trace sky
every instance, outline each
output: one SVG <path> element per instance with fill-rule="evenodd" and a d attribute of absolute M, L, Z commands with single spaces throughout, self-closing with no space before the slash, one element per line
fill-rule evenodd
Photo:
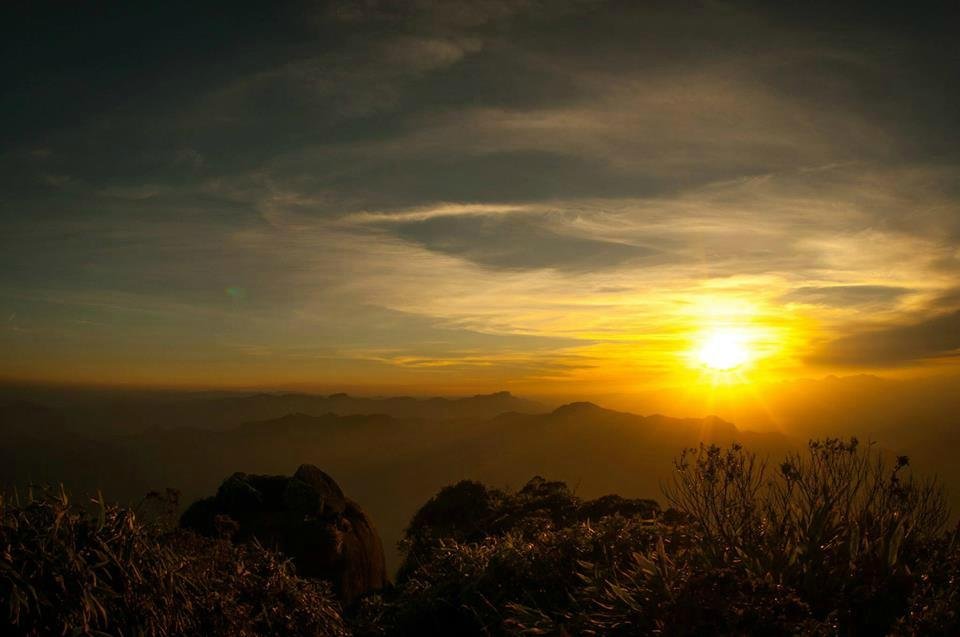
<path fill-rule="evenodd" d="M 863 372 L 895 376 L 960 372 L 960 41 L 947 5 L 803 3 L 414 0 L 403 2 L 261 3 L 179 3 L 6 7 L 2 19 L 0 129 L 0 378 L 22 381 L 220 387 L 295 387 L 448 393 L 509 389 L 528 394 L 633 389 L 701 382 L 707 373 L 696 353 L 717 333 L 733 335 L 749 354 L 736 377 L 775 379 Z"/>

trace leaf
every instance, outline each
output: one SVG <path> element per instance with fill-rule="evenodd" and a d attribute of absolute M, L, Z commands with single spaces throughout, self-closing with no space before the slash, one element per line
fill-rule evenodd
<path fill-rule="evenodd" d="M 104 528 L 106 524 L 106 507 L 103 496 L 100 490 L 98 490 L 96 504 L 97 502 L 97 529 L 98 531 Z"/>
<path fill-rule="evenodd" d="M 859 525 L 855 522 L 851 524 L 849 543 L 849 553 L 851 566 L 858 556 L 859 555 L 860 541 Z"/>
<path fill-rule="evenodd" d="M 900 549 L 904 535 L 904 531 L 903 518 L 897 524 L 892 533 L 889 541 L 887 558 L 888 564 L 891 568 L 895 566 L 898 560 Z"/>

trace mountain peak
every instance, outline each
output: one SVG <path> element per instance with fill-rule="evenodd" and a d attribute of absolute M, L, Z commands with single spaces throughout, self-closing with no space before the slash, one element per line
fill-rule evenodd
<path fill-rule="evenodd" d="M 555 409 L 552 413 L 554 415 L 582 415 L 601 412 L 607 412 L 608 410 L 601 407 L 594 403 L 587 401 L 580 401 L 566 404 Z"/>

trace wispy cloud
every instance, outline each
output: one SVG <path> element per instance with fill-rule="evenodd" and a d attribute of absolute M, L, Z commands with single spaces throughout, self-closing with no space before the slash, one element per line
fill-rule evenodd
<path fill-rule="evenodd" d="M 931 42 L 921 42 L 879 10 L 871 16 L 805 14 L 784 7 L 713 3 L 697 21 L 670 7 L 498 1 L 473 2 L 334 3 L 293 16 L 279 9 L 269 22 L 232 15 L 208 40 L 173 50 L 162 27 L 142 34 L 143 74 L 134 78 L 93 50 L 67 79 L 42 51 L 11 79 L 11 145 L 0 156 L 6 196 L 0 207 L 0 310 L 59 343 L 55 348 L 7 330 L 1 346 L 63 369 L 83 369 L 85 351 L 128 362 L 135 352 L 206 371 L 253 357 L 284 377 L 343 374 L 415 379 L 470 378 L 610 382 L 615 376 L 653 382 L 674 368 L 693 331 L 724 316 L 764 323 L 790 336 L 789 364 L 804 370 L 840 366 L 922 365 L 952 352 L 952 294 L 960 271 L 958 166 L 956 90 L 942 61 L 957 39 L 923 23 Z M 160 338 L 170 344 L 163 353 L 149 344 Z"/>
<path fill-rule="evenodd" d="M 911 291 L 907 288 L 883 285 L 837 285 L 835 286 L 800 286 L 781 297 L 784 301 L 816 305 L 822 305 L 842 307 L 857 306 L 867 306 L 894 302 Z"/>
<path fill-rule="evenodd" d="M 912 323 L 865 331 L 861 333 L 846 335 L 826 343 L 811 359 L 816 363 L 846 366 L 893 366 L 910 364 L 927 359 L 946 357 L 957 359 L 960 355 L 960 310 Z"/>

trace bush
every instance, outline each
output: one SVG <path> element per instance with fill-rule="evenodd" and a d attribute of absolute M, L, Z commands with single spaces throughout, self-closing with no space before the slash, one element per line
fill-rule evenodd
<path fill-rule="evenodd" d="M 832 439 L 811 442 L 803 454 L 792 454 L 772 472 L 766 463 L 736 445 L 725 451 L 713 446 L 687 451 L 676 462 L 675 480 L 665 491 L 672 508 L 662 514 L 649 501 L 617 499 L 616 495 L 582 503 L 561 483 L 536 478 L 518 492 L 496 491 L 470 481 L 447 487 L 420 510 L 407 532 L 407 556 L 395 592 L 369 601 L 354 620 L 356 634 L 571 635 L 721 635 L 774 634 L 815 635 L 960 634 L 960 549 L 944 528 L 948 516 L 940 484 L 911 477 L 907 458 L 887 458 L 872 446 Z"/>
<path fill-rule="evenodd" d="M 475 481 L 465 480 L 442 489 L 415 514 L 406 532 L 402 547 L 405 552 L 405 560 L 398 576 L 399 583 L 423 560 L 427 559 L 440 540 L 457 542 L 463 544 L 482 542 L 491 537 L 499 537 L 512 532 L 528 535 L 547 529 L 566 527 L 579 521 L 596 520 L 615 514 L 653 518 L 659 513 L 659 506 L 654 500 L 628 499 L 612 495 L 585 502 L 573 495 L 565 483 L 546 480 L 536 475 L 517 492 L 511 493 L 489 488 Z"/>
<path fill-rule="evenodd" d="M 570 593 L 580 582 L 580 562 L 601 560 L 619 550 L 625 559 L 649 538 L 652 519 L 660 508 L 651 500 L 631 500 L 612 496 L 585 502 L 574 496 L 565 484 L 535 477 L 516 493 L 496 490 L 469 480 L 444 488 L 418 511 L 407 530 L 403 547 L 407 554 L 397 579 L 398 585 L 395 594 L 369 602 L 355 620 L 358 634 L 393 634 L 404 635 L 449 634 L 478 635 L 499 634 L 514 614 L 513 605 L 522 603 L 564 614 L 570 603 Z M 601 522 L 624 511 L 635 517 L 629 526 Z"/>
<path fill-rule="evenodd" d="M 916 581 L 914 570 L 931 547 L 941 540 L 948 514 L 941 484 L 917 479 L 907 473 L 909 461 L 903 455 L 890 462 L 873 445 L 862 447 L 856 439 L 812 441 L 804 454 L 791 454 L 773 473 L 757 457 L 736 446 L 724 452 L 716 447 L 702 447 L 677 459 L 674 483 L 665 492 L 672 505 L 688 514 L 701 545 L 704 569 L 742 564 L 753 577 L 769 578 L 798 592 L 819 618 L 830 617 L 843 632 L 856 626 L 860 634 L 885 634 L 905 609 Z"/>
<path fill-rule="evenodd" d="M 921 560 L 916 571 L 919 580 L 916 584 L 905 615 L 899 619 L 892 634 L 899 635 L 955 636 L 960 634 L 960 549 L 958 532 L 954 531 L 946 541 L 935 545 L 931 551 Z"/>
<path fill-rule="evenodd" d="M 73 506 L 62 489 L 58 492 L 46 491 L 23 502 L 0 499 L 0 595 L 5 607 L 0 613 L 0 633 L 7 635 L 97 634 L 160 635 L 295 635 L 338 636 L 347 634 L 338 607 L 325 583 L 297 578 L 289 562 L 256 544 L 236 546 L 224 540 L 208 540 L 184 531 L 169 531 L 157 524 L 144 524 L 132 509 L 106 505 L 100 497 L 85 508 Z"/>
<path fill-rule="evenodd" d="M 408 573 L 392 596 L 365 610 L 379 615 L 380 634 L 401 635 L 480 635 L 501 634 L 505 631 L 522 632 L 528 621 L 529 609 L 534 609 L 559 625 L 573 623 L 581 605 L 590 600 L 576 598 L 585 583 L 585 573 L 598 574 L 632 562 L 635 552 L 645 550 L 656 543 L 657 527 L 653 521 L 610 516 L 598 522 L 576 521 L 564 527 L 540 527 L 524 526 L 489 536 L 479 542 L 465 542 L 449 539 L 438 539 L 424 559 Z"/>
<path fill-rule="evenodd" d="M 514 493 L 466 481 L 444 488 L 413 517 L 402 544 L 407 552 L 395 587 L 361 600 L 345 623 L 326 583 L 297 577 L 286 560 L 254 543 L 239 545 L 165 528 L 162 521 L 172 519 L 173 494 L 151 497 L 153 523 L 127 508 L 106 506 L 99 497 L 84 509 L 71 505 L 62 490 L 20 503 L 0 500 L 0 621 L 0 634 L 283 635 L 355 636 L 422 635 L 807 635 L 960 635 L 960 539 L 957 531 L 945 532 L 947 513 L 940 484 L 911 477 L 907 458 L 888 458 L 871 446 L 834 439 L 810 443 L 804 454 L 791 454 L 776 469 L 739 447 L 690 449 L 677 459 L 673 483 L 665 490 L 672 507 L 662 514 L 655 502 L 607 496 L 584 503 L 562 483 L 536 478 Z"/>

